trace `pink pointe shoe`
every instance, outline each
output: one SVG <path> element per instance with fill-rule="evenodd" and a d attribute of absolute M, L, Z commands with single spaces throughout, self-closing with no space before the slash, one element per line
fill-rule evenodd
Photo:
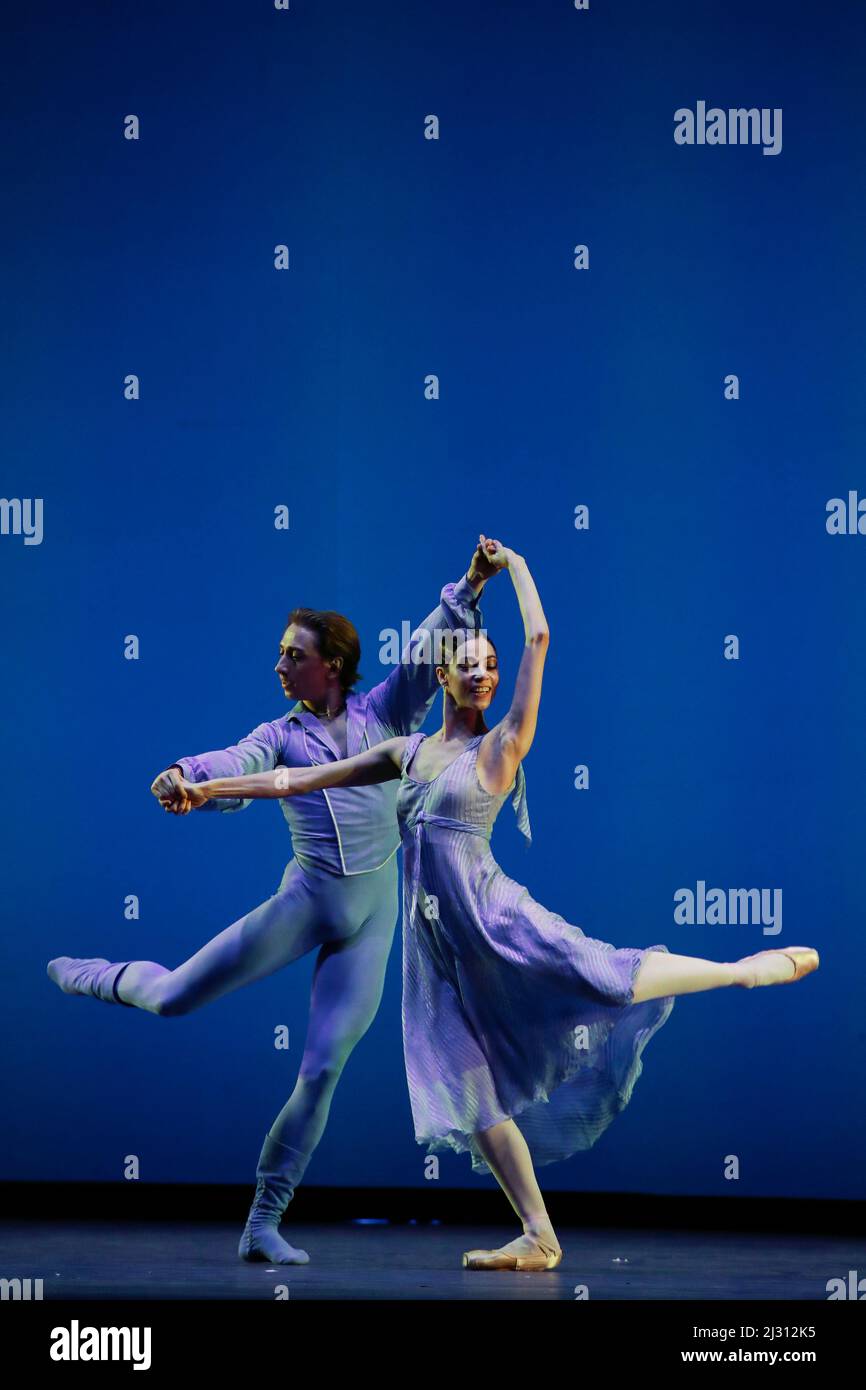
<path fill-rule="evenodd" d="M 523 1239 L 530 1242 L 536 1248 L 525 1254 L 517 1254 L 505 1247 L 494 1250 L 472 1250 L 464 1253 L 462 1257 L 462 1268 L 476 1270 L 540 1271 L 554 1269 L 559 1265 L 563 1257 L 563 1251 L 542 1237 L 525 1235 Z"/>
<path fill-rule="evenodd" d="M 756 965 L 753 975 L 750 979 L 740 982 L 748 989 L 759 985 L 791 983 L 818 969 L 820 961 L 818 953 L 815 949 L 801 946 L 793 946 L 788 948 L 779 948 L 775 950 L 767 950 L 745 957 L 740 960 L 759 962 L 764 958 L 775 955 L 784 955 L 794 964 L 794 972 L 780 980 L 760 978 L 761 972 L 760 966 Z"/>

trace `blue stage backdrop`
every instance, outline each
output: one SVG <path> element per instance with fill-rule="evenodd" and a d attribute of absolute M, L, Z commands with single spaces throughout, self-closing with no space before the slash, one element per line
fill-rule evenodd
<path fill-rule="evenodd" d="M 822 969 L 794 989 L 726 990 L 682 998 L 648 1051 L 631 1103 L 592 1150 L 540 1171 L 545 1189 L 863 1198 L 865 1164 L 863 975 L 866 544 L 864 441 L 864 17 L 862 3 L 493 0 L 155 3 L 130 8 L 107 3 L 7 9 L 3 131 L 5 284 L 1 560 L 4 586 L 3 1179 L 121 1180 L 130 1154 L 145 1181 L 250 1181 L 264 1131 L 291 1091 L 303 1045 L 313 957 L 185 1017 L 168 1018 L 61 995 L 44 969 L 59 954 L 178 963 L 275 891 L 292 848 L 278 805 L 260 802 L 238 814 L 165 816 L 148 787 L 174 758 L 228 745 L 287 708 L 273 669 L 287 612 L 295 605 L 340 609 L 359 627 L 365 688 L 384 678 L 383 633 L 416 623 L 464 571 L 481 530 L 526 556 L 552 629 L 538 735 L 525 765 L 534 844 L 526 851 L 506 803 L 492 845 L 504 870 L 593 938 L 727 960 L 776 945 L 817 945 Z M 415 1143 L 401 1051 L 399 935 L 377 1019 L 350 1059 L 306 1183 L 424 1186 L 424 1150 Z M 514 591 L 506 575 L 487 585 L 481 613 L 503 659 L 502 714 L 523 641 Z M 462 1154 L 441 1157 L 442 1185 L 491 1187 Z"/>

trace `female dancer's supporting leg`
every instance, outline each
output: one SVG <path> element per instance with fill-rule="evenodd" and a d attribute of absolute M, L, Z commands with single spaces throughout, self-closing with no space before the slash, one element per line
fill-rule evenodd
<path fill-rule="evenodd" d="M 477 1269 L 543 1269 L 555 1267 L 561 1261 L 562 1253 L 537 1182 L 530 1153 L 524 1137 L 513 1119 L 508 1119 L 472 1136 L 475 1144 L 509 1201 L 523 1227 L 523 1235 L 497 1250 L 472 1250 L 463 1255 L 463 1267 Z"/>
<path fill-rule="evenodd" d="M 497 1250 L 472 1250 L 463 1255 L 464 1268 L 535 1270 L 555 1268 L 563 1256 L 536 1179 L 529 1148 L 514 1119 L 508 1119 L 486 1130 L 475 1133 L 473 1140 L 521 1222 L 524 1234 Z M 721 962 L 655 951 L 647 952 L 634 980 L 633 1003 L 736 985 L 748 988 L 792 981 L 798 973 L 798 961 L 784 950 L 770 950 L 732 962 Z M 810 948 L 788 948 L 818 958 Z M 813 962 L 807 959 L 803 966 L 813 969 Z"/>

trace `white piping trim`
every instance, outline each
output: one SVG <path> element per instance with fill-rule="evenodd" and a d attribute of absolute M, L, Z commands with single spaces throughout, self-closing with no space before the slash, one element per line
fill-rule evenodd
<path fill-rule="evenodd" d="M 344 876 L 357 876 L 361 874 L 374 872 L 383 867 L 396 855 L 401 847 L 401 842 L 398 843 L 385 860 L 369 869 L 350 871 L 344 869 Z M 365 719 L 363 734 L 362 745 L 366 743 L 368 750 L 371 748 Z"/>
<path fill-rule="evenodd" d="M 371 873 L 385 866 L 397 853 L 400 848 L 400 844 L 398 844 L 387 858 L 379 864 L 370 869 L 350 871 L 346 871 L 344 876 L 356 876 L 367 873 Z"/>
<path fill-rule="evenodd" d="M 388 856 L 379 864 L 368 869 L 349 871 L 346 867 L 339 827 L 337 820 L 330 802 L 326 788 L 319 788 L 325 799 L 333 823 L 336 836 L 342 871 L 342 876 L 356 876 L 367 873 L 372 873 L 385 866 L 391 860 L 401 847 L 401 843 L 397 844 Z M 306 754 L 310 761 L 310 766 L 320 766 L 313 763 L 310 757 L 307 739 L 307 731 L 302 721 L 298 721 L 302 732 Z M 363 733 L 364 740 L 370 749 L 366 721 Z"/>
<path fill-rule="evenodd" d="M 334 827 L 343 875 L 347 875 L 347 873 L 338 823 L 334 814 L 326 788 L 320 788 L 325 799 Z M 310 766 L 316 766 L 319 764 L 314 764 L 310 758 L 308 745 L 306 728 L 301 724 L 306 754 L 310 760 Z"/>

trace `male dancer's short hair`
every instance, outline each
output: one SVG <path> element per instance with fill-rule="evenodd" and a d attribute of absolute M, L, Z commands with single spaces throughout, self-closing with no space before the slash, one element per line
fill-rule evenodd
<path fill-rule="evenodd" d="M 360 639 L 354 625 L 343 615 L 332 610 L 315 610 L 304 607 L 297 607 L 290 612 L 285 627 L 295 624 L 315 633 L 320 656 L 326 661 L 341 656 L 340 684 L 345 692 L 363 678 L 358 669 L 361 653 Z"/>

